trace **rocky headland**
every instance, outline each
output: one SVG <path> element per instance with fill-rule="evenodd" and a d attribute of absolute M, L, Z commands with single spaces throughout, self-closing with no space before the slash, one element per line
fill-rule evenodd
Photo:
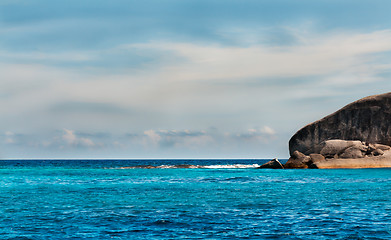
<path fill-rule="evenodd" d="M 283 168 L 378 168 L 391 167 L 391 93 L 371 96 L 356 101 L 329 115 L 300 129 L 297 133 L 293 135 L 289 142 L 289 146 L 290 158 Z"/>

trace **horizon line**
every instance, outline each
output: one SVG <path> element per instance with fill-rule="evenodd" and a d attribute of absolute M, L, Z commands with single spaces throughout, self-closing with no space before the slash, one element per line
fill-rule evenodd
<path fill-rule="evenodd" d="M 5 160 L 262 160 L 275 159 L 273 158 L 1 158 L 0 161 Z M 279 159 L 289 159 L 287 158 L 276 158 Z"/>

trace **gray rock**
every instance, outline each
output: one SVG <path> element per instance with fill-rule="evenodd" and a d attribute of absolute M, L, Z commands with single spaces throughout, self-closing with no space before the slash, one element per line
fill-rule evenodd
<path fill-rule="evenodd" d="M 300 159 L 296 159 L 291 157 L 284 165 L 284 168 L 287 169 L 291 169 L 304 168 L 308 168 L 308 164 L 307 164 L 301 160 Z"/>
<path fill-rule="evenodd" d="M 320 162 L 325 160 L 325 157 L 323 155 L 319 154 L 310 154 L 311 161 L 314 163 L 316 162 Z"/>
<path fill-rule="evenodd" d="M 306 155 L 298 151 L 294 151 L 296 152 L 293 152 L 291 156 L 293 157 L 291 158 L 300 159 L 307 157 L 306 156 Z"/>
<path fill-rule="evenodd" d="M 376 151 L 376 149 L 375 145 L 371 144 L 368 144 L 368 147 L 367 152 L 370 153 L 374 151 L 375 149 Z"/>
<path fill-rule="evenodd" d="M 284 169 L 283 165 L 278 161 L 279 160 L 275 158 L 275 159 L 272 160 L 260 166 L 259 168 L 264 169 L 264 168 L 271 169 Z"/>
<path fill-rule="evenodd" d="M 372 152 L 373 156 L 380 156 L 384 154 L 384 153 L 381 149 L 377 149 Z"/>
<path fill-rule="evenodd" d="M 289 141 L 289 149 L 291 157 L 296 150 L 306 154 L 316 153 L 316 147 L 321 143 L 330 139 L 353 140 L 361 140 L 361 141 L 374 144 L 375 143 L 386 145 L 391 145 L 391 93 L 371 96 L 361 99 L 346 106 L 332 114 L 325 117 L 300 129 Z"/>
<path fill-rule="evenodd" d="M 336 154 L 338 156 L 348 148 L 353 147 L 360 150 L 365 151 L 367 150 L 367 146 L 366 146 L 360 141 L 349 141 L 337 139 L 333 140 L 328 140 L 321 143 L 317 146 L 314 153 L 319 153 L 327 158 L 334 158 Z"/>
<path fill-rule="evenodd" d="M 379 149 L 383 151 L 386 151 L 391 149 L 391 147 L 386 145 L 380 144 L 374 144 L 374 147 L 377 149 Z"/>
<path fill-rule="evenodd" d="M 295 151 L 292 155 L 292 157 L 285 163 L 284 168 L 292 169 L 301 168 L 308 168 L 308 166 L 312 164 L 311 158 L 298 151 Z"/>
<path fill-rule="evenodd" d="M 340 158 L 350 159 L 363 158 L 365 154 L 366 153 L 360 150 L 360 149 L 353 146 L 348 148 L 339 155 L 339 159 Z"/>

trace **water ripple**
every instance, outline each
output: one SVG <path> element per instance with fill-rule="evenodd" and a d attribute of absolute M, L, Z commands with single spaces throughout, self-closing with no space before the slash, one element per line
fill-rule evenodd
<path fill-rule="evenodd" d="M 380 169 L 370 170 L 309 170 L 285 171 L 248 168 L 224 169 L 189 168 L 145 169 L 119 169 L 111 164 L 100 168 L 59 168 L 34 167 L 18 169 L 14 166 L 6 171 L 4 165 L 0 172 L 0 200 L 2 204 L 0 208 L 0 235 L 2 239 L 176 239 L 182 238 L 196 239 L 391 239 L 391 182 L 390 171 Z"/>

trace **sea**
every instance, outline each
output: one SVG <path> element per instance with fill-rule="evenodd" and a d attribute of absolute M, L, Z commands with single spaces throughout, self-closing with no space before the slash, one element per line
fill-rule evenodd
<path fill-rule="evenodd" d="M 292 169 L 286 170 L 260 169 L 256 168 L 269 160 L 265 159 L 158 160 L 0 160 L 0 239 L 161 239 L 391 239 L 391 169 Z"/>

